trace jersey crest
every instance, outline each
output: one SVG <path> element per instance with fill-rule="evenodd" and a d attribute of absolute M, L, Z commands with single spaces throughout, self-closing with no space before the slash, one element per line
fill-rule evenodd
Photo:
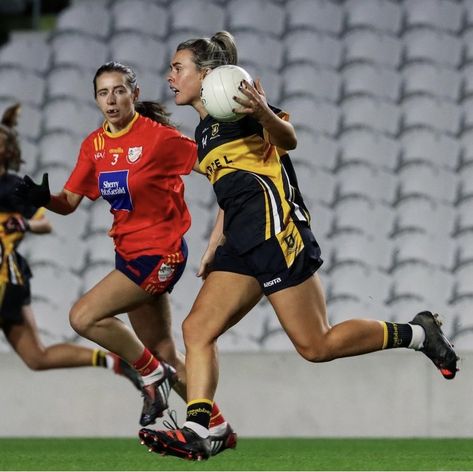
<path fill-rule="evenodd" d="M 144 147 L 140 146 L 138 147 L 131 147 L 128 149 L 127 160 L 130 164 L 134 163 L 141 157 L 143 148 Z"/>

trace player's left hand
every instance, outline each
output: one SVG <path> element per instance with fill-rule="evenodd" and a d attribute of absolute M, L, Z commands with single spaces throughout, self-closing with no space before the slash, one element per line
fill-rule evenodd
<path fill-rule="evenodd" d="M 243 80 L 239 88 L 246 98 L 233 97 L 234 101 L 240 104 L 240 107 L 237 107 L 233 110 L 237 113 L 240 113 L 252 116 L 258 121 L 262 121 L 272 112 L 267 103 L 265 93 L 262 87 L 260 79 L 256 79 L 253 85 L 245 80 Z"/>
<path fill-rule="evenodd" d="M 29 230 L 29 224 L 27 220 L 21 216 L 11 215 L 3 224 L 3 226 L 6 234 L 17 233 L 24 233 Z"/>

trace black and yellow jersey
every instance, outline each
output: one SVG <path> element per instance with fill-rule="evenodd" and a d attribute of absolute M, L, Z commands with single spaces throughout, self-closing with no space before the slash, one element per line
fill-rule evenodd
<path fill-rule="evenodd" d="M 220 123 L 209 115 L 199 123 L 194 134 L 198 147 L 199 167 L 206 175 L 213 186 L 219 206 L 224 210 L 224 233 L 227 239 L 236 249 L 241 254 L 283 231 L 290 221 L 300 221 L 309 223 L 310 218 L 297 185 L 297 180 L 287 152 L 277 148 L 269 143 L 268 134 L 254 118 L 247 116 L 235 122 Z M 273 107 L 272 109 L 283 117 L 287 116 Z"/>
<path fill-rule="evenodd" d="M 44 209 L 38 209 L 22 202 L 14 196 L 14 190 L 16 186 L 21 179 L 16 175 L 7 173 L 0 176 L 0 286 L 9 283 L 16 285 L 24 285 L 25 279 L 31 276 L 27 263 L 17 251 L 17 249 L 24 236 L 24 232 L 15 232 L 9 233 L 4 230 L 3 224 L 12 216 L 22 216 L 27 219 L 38 218 L 44 213 Z"/>

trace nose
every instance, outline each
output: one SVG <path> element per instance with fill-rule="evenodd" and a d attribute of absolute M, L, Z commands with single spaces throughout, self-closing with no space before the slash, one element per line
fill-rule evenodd
<path fill-rule="evenodd" d="M 107 104 L 114 104 L 116 100 L 116 98 L 114 94 L 113 93 L 109 93 L 107 97 Z"/>

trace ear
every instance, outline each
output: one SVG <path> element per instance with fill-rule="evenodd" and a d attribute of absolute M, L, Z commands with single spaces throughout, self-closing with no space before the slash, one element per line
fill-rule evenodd
<path fill-rule="evenodd" d="M 210 68 L 205 68 L 200 71 L 200 77 L 202 81 L 212 70 L 211 68 Z"/>
<path fill-rule="evenodd" d="M 133 101 L 134 103 L 138 100 L 140 93 L 140 89 L 138 85 L 135 89 L 135 90 L 133 94 Z"/>

